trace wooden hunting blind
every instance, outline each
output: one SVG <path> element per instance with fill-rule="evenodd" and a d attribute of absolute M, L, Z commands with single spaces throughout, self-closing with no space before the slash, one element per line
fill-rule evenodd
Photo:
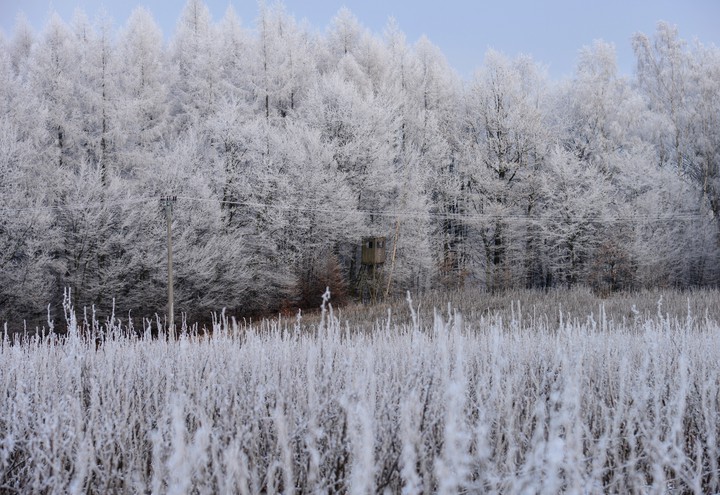
<path fill-rule="evenodd" d="M 386 258 L 385 242 L 386 242 L 385 237 L 365 237 L 362 242 L 362 265 L 379 265 L 384 263 Z"/>

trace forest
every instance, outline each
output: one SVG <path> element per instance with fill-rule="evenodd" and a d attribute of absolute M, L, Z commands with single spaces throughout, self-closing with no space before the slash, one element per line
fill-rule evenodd
<path fill-rule="evenodd" d="M 637 33 L 631 40 L 637 63 L 632 77 L 618 73 L 613 45 L 600 41 L 580 49 L 572 78 L 551 80 L 541 62 L 491 51 L 478 54 L 478 69 L 470 81 L 459 77 L 428 38 L 410 44 L 392 19 L 382 34 L 370 33 L 348 9 L 341 9 L 323 33 L 310 30 L 277 5 L 259 7 L 257 18 L 247 27 L 231 9 L 216 23 L 201 0 L 188 0 L 173 35 L 166 39 L 148 10 L 139 7 L 120 28 L 107 19 L 90 20 L 80 12 L 68 23 L 55 14 L 38 34 L 21 18 L 12 33 L 0 39 L 0 321 L 34 326 L 62 316 L 63 293 L 69 289 L 76 307 L 130 319 L 164 314 L 166 301 L 166 213 L 160 197 L 178 196 L 172 214 L 176 312 L 191 321 L 225 308 L 234 315 L 258 315 L 299 307 L 318 307 L 326 285 L 337 302 L 362 296 L 361 240 L 368 235 L 387 238 L 387 258 L 372 279 L 380 296 L 432 290 L 590 287 L 600 294 L 641 288 L 717 286 L 720 276 L 720 48 L 684 40 L 674 25 L 660 21 L 654 34 Z"/>

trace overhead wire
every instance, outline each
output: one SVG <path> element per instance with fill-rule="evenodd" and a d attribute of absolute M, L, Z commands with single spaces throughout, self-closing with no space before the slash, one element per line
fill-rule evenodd
<path fill-rule="evenodd" d="M 420 211 L 349 210 L 312 207 L 295 205 L 286 206 L 256 202 L 219 200 L 211 198 L 204 198 L 177 196 L 180 199 L 197 202 L 209 202 L 230 205 L 272 209 L 286 211 L 299 211 L 311 213 L 341 214 L 363 216 L 371 215 L 386 218 L 417 219 L 421 220 L 429 218 L 440 220 L 494 220 L 498 219 L 523 222 L 532 221 L 551 220 L 566 221 L 570 219 L 603 222 L 609 222 L 667 220 L 692 220 L 706 216 L 701 212 L 687 212 L 682 214 L 674 213 L 670 215 L 654 214 L 645 214 L 622 216 L 611 216 L 590 218 L 571 216 L 554 214 L 531 217 L 515 214 L 471 213 L 448 213 Z"/>
<path fill-rule="evenodd" d="M 0 207 L 0 212 L 24 212 L 43 211 L 62 210 L 83 209 L 98 208 L 106 206 L 115 206 L 128 205 L 156 200 L 158 198 L 154 197 L 130 198 L 122 200 L 104 201 L 99 201 L 91 203 L 60 203 L 48 205 L 15 208 L 11 207 Z"/>
<path fill-rule="evenodd" d="M 383 210 L 326 208 L 314 206 L 272 204 L 254 201 L 235 201 L 187 196 L 177 196 L 178 200 L 200 203 L 212 203 L 224 205 L 282 211 L 325 214 L 330 215 L 363 216 L 371 215 L 375 217 L 394 219 L 481 221 L 531 222 L 552 221 L 560 222 L 577 221 L 600 223 L 690 221 L 708 217 L 708 213 L 698 212 L 691 212 L 664 214 L 660 213 L 656 214 L 602 215 L 593 214 L 585 215 L 553 213 L 534 216 L 515 214 L 491 213 L 459 213 L 407 210 L 393 211 Z M 95 208 L 142 204 L 151 204 L 160 199 L 156 196 L 145 196 L 145 197 L 85 203 L 63 203 L 48 205 L 15 208 L 9 207 L 0 207 L 0 213 L 12 213 L 90 209 Z"/>

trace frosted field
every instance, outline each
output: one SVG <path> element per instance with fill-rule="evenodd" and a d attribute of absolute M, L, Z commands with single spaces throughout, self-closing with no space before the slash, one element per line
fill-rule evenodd
<path fill-rule="evenodd" d="M 465 303 L 461 312 L 447 307 L 434 311 L 409 302 L 382 316 L 368 316 L 364 330 L 332 310 L 319 317 L 240 325 L 220 317 L 211 336 L 182 336 L 178 340 L 150 339 L 148 335 L 123 336 L 118 323 L 97 327 L 100 344 L 81 335 L 93 329 L 73 322 L 65 339 L 33 337 L 20 344 L 5 338 L 0 353 L 0 493 L 380 493 L 718 493 L 720 452 L 720 326 L 714 316 L 695 307 L 717 300 L 717 292 L 677 297 L 687 302 L 670 308 L 659 298 L 654 312 L 631 301 L 607 301 L 609 312 L 602 306 L 588 307 L 584 318 L 567 314 L 548 297 L 547 312 L 513 303 L 498 309 Z"/>

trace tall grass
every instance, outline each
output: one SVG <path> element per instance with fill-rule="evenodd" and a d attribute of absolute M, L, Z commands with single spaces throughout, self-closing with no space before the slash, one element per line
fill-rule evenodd
<path fill-rule="evenodd" d="M 702 310 L 693 314 L 694 301 L 689 302 L 674 316 L 656 298 L 653 312 L 634 301 L 625 301 L 626 318 L 600 306 L 576 317 L 557 307 L 511 303 L 494 311 L 466 305 L 467 314 L 445 306 L 440 310 L 417 309 L 425 303 L 410 302 L 378 314 L 372 325 L 361 328 L 327 310 L 314 322 L 267 320 L 257 325 L 241 325 L 222 317 L 215 322 L 211 334 L 152 339 L 149 327 L 132 336 L 116 323 L 81 325 L 71 319 L 67 336 L 6 337 L 0 350 L 0 493 L 315 493 L 346 491 L 352 493 L 641 493 L 720 493 L 720 363 L 720 325 Z"/>

